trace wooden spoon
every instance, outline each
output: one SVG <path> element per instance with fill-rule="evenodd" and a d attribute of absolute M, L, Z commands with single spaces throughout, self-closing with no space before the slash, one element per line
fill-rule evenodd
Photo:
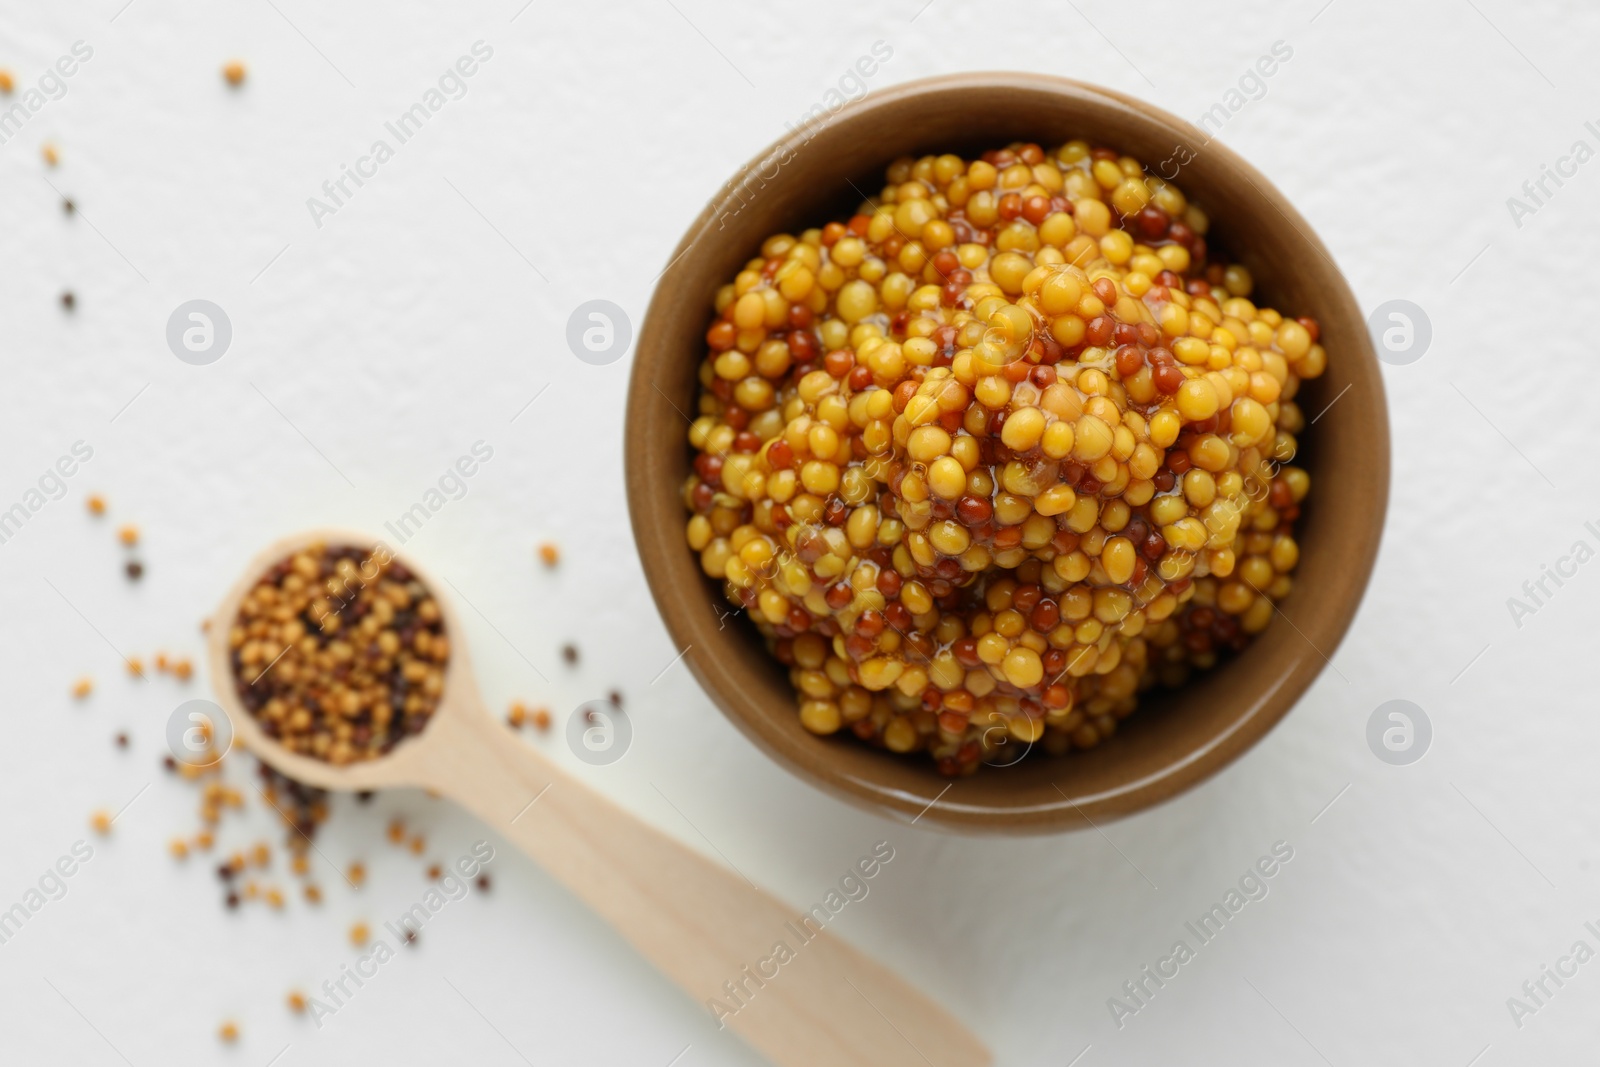
<path fill-rule="evenodd" d="M 776 1064 L 813 1067 L 820 1064 L 871 1067 L 976 1067 L 992 1062 L 987 1049 L 951 1015 L 887 968 L 812 924 L 805 942 L 796 934 L 802 914 L 636 818 L 509 734 L 486 708 L 475 684 L 460 621 L 440 588 L 411 559 L 394 556 L 431 590 L 440 606 L 451 649 L 441 700 L 426 729 L 379 759 L 340 766 L 290 752 L 268 737 L 237 697 L 228 637 L 244 597 L 272 565 L 313 544 L 375 546 L 371 536 L 317 529 L 280 540 L 255 559 L 224 598 L 209 626 L 208 656 L 214 687 L 240 744 L 277 770 L 308 785 L 339 791 L 415 787 L 433 790 L 460 803 L 533 858 L 604 919 L 708 1012 L 714 999 L 735 1012 L 720 1019 Z M 780 941 L 794 953 L 790 961 L 758 970 Z M 724 986 L 744 986 L 742 1008 Z"/>

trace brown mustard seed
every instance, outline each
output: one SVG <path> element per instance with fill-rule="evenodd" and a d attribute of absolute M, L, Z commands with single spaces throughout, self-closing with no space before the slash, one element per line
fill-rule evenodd
<path fill-rule="evenodd" d="M 429 866 L 426 871 L 426 877 L 430 880 L 438 880 L 442 875 L 442 869 L 440 864 L 435 863 Z"/>
<path fill-rule="evenodd" d="M 317 544 L 275 564 L 245 596 L 229 634 L 235 688 L 242 703 L 267 733 L 290 751 L 340 765 L 377 758 L 425 728 L 442 695 L 450 648 L 439 604 L 428 589 L 382 546 L 369 550 L 353 546 Z"/>
<path fill-rule="evenodd" d="M 386 831 L 386 835 L 389 841 L 394 844 L 400 844 L 404 842 L 405 838 L 405 830 L 404 823 L 398 819 L 394 819 L 389 823 Z"/>
<path fill-rule="evenodd" d="M 366 870 L 364 864 L 360 862 L 353 862 L 348 867 L 346 876 L 348 881 L 354 886 L 359 887 L 364 884 L 366 877 Z"/>
<path fill-rule="evenodd" d="M 64 309 L 71 312 L 75 307 L 76 299 L 74 293 L 69 290 L 63 292 L 60 297 L 60 301 Z"/>
<path fill-rule="evenodd" d="M 176 678 L 180 681 L 187 681 L 192 677 L 193 671 L 193 665 L 191 661 L 187 659 L 182 659 L 173 664 L 173 672 Z"/>
<path fill-rule="evenodd" d="M 143 576 L 144 570 L 143 564 L 137 560 L 130 560 L 125 565 L 125 573 L 130 580 L 137 581 Z"/>
<path fill-rule="evenodd" d="M 74 214 L 76 210 L 74 201 L 69 198 L 64 198 L 62 202 L 63 211 L 66 215 L 70 216 Z"/>
<path fill-rule="evenodd" d="M 551 722 L 551 712 L 546 708 L 541 707 L 533 713 L 532 721 L 536 728 L 542 732 L 546 731 L 550 728 Z"/>
<path fill-rule="evenodd" d="M 225 80 L 230 87 L 238 88 L 244 82 L 246 75 L 246 68 L 242 61 L 232 60 L 222 66 L 222 73 Z"/>
<path fill-rule="evenodd" d="M 303 892 L 305 899 L 309 904 L 316 905 L 321 903 L 322 899 L 322 892 L 319 886 L 313 884 L 309 884 L 304 887 Z"/>
<path fill-rule="evenodd" d="M 411 838 L 408 845 L 410 851 L 414 854 L 420 855 L 424 852 L 426 847 L 425 840 L 420 834 Z"/>
<path fill-rule="evenodd" d="M 576 645 L 570 643 L 563 646 L 560 653 L 567 664 L 574 665 L 579 661 L 579 652 Z"/>
<path fill-rule="evenodd" d="M 486 891 L 490 888 L 491 883 L 488 875 L 484 874 L 479 876 L 476 883 L 479 890 Z"/>
<path fill-rule="evenodd" d="M 114 742 L 118 748 L 127 748 L 129 744 L 129 736 L 125 733 L 118 733 L 114 738 Z"/>
<path fill-rule="evenodd" d="M 507 714 L 507 724 L 515 729 L 520 729 L 526 721 L 527 711 L 525 706 L 521 702 L 517 702 L 512 705 Z"/>
<path fill-rule="evenodd" d="M 558 565 L 560 558 L 560 551 L 557 545 L 551 542 L 544 542 L 538 548 L 538 555 L 545 566 L 553 568 Z"/>

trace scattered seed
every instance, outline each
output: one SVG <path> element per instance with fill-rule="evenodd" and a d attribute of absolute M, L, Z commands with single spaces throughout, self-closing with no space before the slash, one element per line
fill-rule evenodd
<path fill-rule="evenodd" d="M 483 874 L 478 877 L 476 885 L 480 891 L 487 891 L 490 887 L 490 879 L 488 875 Z"/>
<path fill-rule="evenodd" d="M 173 672 L 179 681 L 187 681 L 191 678 L 193 671 L 193 666 L 191 661 L 187 659 L 183 659 L 177 661 L 173 666 Z"/>
<path fill-rule="evenodd" d="M 121 748 L 127 748 L 129 744 L 129 737 L 125 732 L 116 734 L 114 740 L 116 745 Z"/>
<path fill-rule="evenodd" d="M 307 1007 L 307 1002 L 305 996 L 301 993 L 297 991 L 291 991 L 287 997 L 287 1004 L 290 1009 L 297 1013 L 303 1013 Z"/>
<path fill-rule="evenodd" d="M 426 876 L 429 880 L 438 880 L 442 875 L 442 869 L 440 865 L 436 863 L 427 867 Z"/>
<path fill-rule="evenodd" d="M 194 841 L 195 848 L 202 851 L 209 851 L 213 846 L 214 842 L 214 838 L 211 832 L 203 830 L 196 834 Z"/>
<path fill-rule="evenodd" d="M 86 506 L 91 515 L 98 516 L 104 515 L 106 510 L 106 502 L 102 496 L 98 494 L 91 494 L 86 500 Z"/>
<path fill-rule="evenodd" d="M 68 290 L 61 293 L 60 301 L 64 309 L 70 311 L 75 308 L 75 296 L 72 291 Z"/>
<path fill-rule="evenodd" d="M 127 524 L 118 529 L 118 537 L 121 543 L 126 546 L 132 546 L 137 544 L 139 540 L 139 530 L 137 526 L 132 524 Z"/>
<path fill-rule="evenodd" d="M 354 885 L 358 887 L 364 884 L 366 873 L 364 865 L 360 862 L 353 862 L 348 866 L 347 876 L 348 880 Z"/>
<path fill-rule="evenodd" d="M 620 690 L 612 689 L 608 695 L 608 700 L 614 707 L 621 708 L 623 700 Z"/>
<path fill-rule="evenodd" d="M 174 757 L 170 756 L 163 757 L 163 768 L 170 773 L 176 771 L 177 767 L 177 762 Z"/>
<path fill-rule="evenodd" d="M 550 542 L 545 542 L 539 546 L 538 553 L 541 560 L 547 567 L 554 567 L 560 562 L 560 552 L 558 546 Z"/>
<path fill-rule="evenodd" d="M 64 213 L 70 216 L 74 214 L 76 209 L 75 204 L 70 198 L 64 198 L 62 204 Z"/>
<path fill-rule="evenodd" d="M 569 665 L 576 664 L 579 658 L 579 653 L 577 647 L 572 644 L 567 644 L 562 647 L 561 652 L 562 657 Z"/>
<path fill-rule="evenodd" d="M 238 894 L 234 892 L 229 892 L 225 898 L 225 903 L 228 908 L 237 908 L 240 902 Z"/>
<path fill-rule="evenodd" d="M 82 677 L 73 685 L 72 694 L 75 698 L 82 699 L 86 698 L 93 692 L 93 681 L 88 677 Z"/>
<path fill-rule="evenodd" d="M 182 838 L 173 838 L 169 844 L 169 850 L 171 854 L 175 859 L 182 860 L 187 859 L 189 851 L 188 846 Z"/>
<path fill-rule="evenodd" d="M 320 904 L 322 897 L 322 893 L 319 886 L 313 884 L 309 884 L 304 887 L 304 895 L 307 902 L 314 905 Z"/>
<path fill-rule="evenodd" d="M 359 947 L 367 943 L 369 936 L 369 930 L 366 924 L 361 922 L 354 923 L 349 931 L 349 936 L 352 943 Z"/>
<path fill-rule="evenodd" d="M 309 862 L 307 858 L 304 854 L 295 854 L 291 861 L 291 869 L 294 874 L 299 875 L 304 875 L 308 873 L 309 867 Z"/>
<path fill-rule="evenodd" d="M 129 673 L 134 676 L 140 678 L 144 678 L 144 667 L 142 658 L 135 656 L 129 658 L 126 665 Z"/>
<path fill-rule="evenodd" d="M 236 1041 L 239 1036 L 239 1028 L 233 1021 L 227 1021 L 222 1024 L 218 1032 L 220 1039 L 225 1042 L 231 1043 Z"/>
<path fill-rule="evenodd" d="M 9 94 L 14 90 L 14 77 L 8 69 L 0 68 L 0 93 Z"/>
<path fill-rule="evenodd" d="M 405 838 L 405 831 L 403 822 L 397 818 L 388 823 L 387 834 L 388 839 L 391 843 L 398 844 L 402 843 Z"/>
<path fill-rule="evenodd" d="M 551 724 L 551 712 L 546 708 L 541 707 L 533 713 L 533 722 L 536 728 L 542 732 L 548 730 Z"/>
<path fill-rule="evenodd" d="M 91 817 L 91 826 L 98 833 L 104 835 L 109 833 L 112 825 L 113 817 L 105 809 L 95 810 Z"/>
<path fill-rule="evenodd" d="M 47 165 L 53 167 L 59 163 L 59 151 L 53 143 L 47 142 L 42 145 L 41 152 L 43 158 Z"/>
<path fill-rule="evenodd" d="M 284 899 L 280 890 L 276 888 L 269 888 L 265 893 L 265 899 L 268 905 L 276 909 L 281 909 L 284 903 Z"/>
<path fill-rule="evenodd" d="M 375 795 L 373 791 L 361 791 L 356 793 L 356 799 L 358 803 L 365 804 L 369 803 Z"/>
<path fill-rule="evenodd" d="M 129 560 L 124 567 L 127 575 L 130 580 L 137 581 L 142 577 L 144 570 L 143 564 L 137 560 Z"/>
<path fill-rule="evenodd" d="M 520 701 L 512 704 L 507 714 L 507 724 L 513 728 L 520 729 L 525 723 L 527 712 L 526 707 Z"/>
<path fill-rule="evenodd" d="M 244 82 L 246 75 L 246 67 L 240 60 L 232 60 L 223 65 L 222 72 L 224 77 L 229 86 L 237 88 Z"/>
<path fill-rule="evenodd" d="M 409 843 L 409 849 L 414 854 L 421 855 L 425 850 L 425 839 L 420 835 L 412 837 Z"/>

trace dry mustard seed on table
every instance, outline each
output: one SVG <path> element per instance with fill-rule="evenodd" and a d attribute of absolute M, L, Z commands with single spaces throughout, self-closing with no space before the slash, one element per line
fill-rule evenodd
<path fill-rule="evenodd" d="M 114 817 L 103 808 L 92 813 L 90 821 L 92 829 L 99 834 L 105 835 L 110 832 Z"/>
<path fill-rule="evenodd" d="M 277 564 L 246 594 L 229 636 L 236 690 L 246 710 L 259 721 L 265 733 L 293 752 L 341 764 L 377 758 L 426 726 L 442 695 L 450 648 L 439 605 L 426 588 L 382 547 L 371 551 L 351 546 L 315 545 Z"/>
<path fill-rule="evenodd" d="M 87 677 L 83 677 L 75 682 L 72 689 L 72 695 L 76 698 L 81 700 L 90 696 L 93 690 L 93 683 L 91 679 Z"/>
<path fill-rule="evenodd" d="M 369 938 L 369 928 L 365 923 L 357 922 L 351 926 L 349 933 L 349 937 L 352 943 L 358 947 L 366 944 Z"/>
<path fill-rule="evenodd" d="M 131 547 L 137 544 L 139 540 L 139 530 L 136 525 L 128 524 L 119 528 L 118 533 L 118 539 L 123 545 Z"/>
<path fill-rule="evenodd" d="M 222 72 L 228 86 L 237 88 L 244 82 L 246 75 L 246 68 L 242 61 L 232 60 L 223 65 Z"/>
<path fill-rule="evenodd" d="M 224 1042 L 229 1043 L 235 1042 L 239 1036 L 239 1030 L 238 1025 L 231 1021 L 226 1021 L 220 1027 L 218 1033 L 219 1038 Z"/>
<path fill-rule="evenodd" d="M 558 565 L 560 558 L 560 552 L 558 546 L 551 542 L 545 542 L 540 545 L 538 549 L 539 556 L 544 565 L 552 568 Z"/>
<path fill-rule="evenodd" d="M 106 503 L 103 497 L 97 494 L 92 494 L 86 500 L 86 507 L 90 514 L 94 516 L 103 516 L 106 511 Z"/>
<path fill-rule="evenodd" d="M 59 151 L 53 143 L 47 142 L 41 146 L 41 154 L 44 161 L 48 166 L 55 167 L 59 162 Z"/>
<path fill-rule="evenodd" d="M 1295 401 L 1301 382 L 1326 370 L 1317 323 L 1253 304 L 1250 272 L 1215 253 L 1205 212 L 1129 156 L 1075 140 L 1053 151 L 1021 142 L 970 161 L 950 154 L 894 161 L 878 196 L 847 221 L 772 238 L 716 296 L 689 443 L 697 454 L 684 488 L 688 544 L 734 604 L 745 609 L 791 674 L 801 725 L 820 736 L 844 731 L 896 753 L 926 753 L 946 775 L 971 773 L 1007 738 L 1057 754 L 1104 741 L 1153 683 L 1180 684 L 1192 668 L 1207 669 L 1267 626 L 1299 555 L 1292 532 L 1310 477 L 1292 463 L 1306 419 Z"/>
<path fill-rule="evenodd" d="M 0 93 L 9 94 L 14 90 L 14 79 L 12 73 L 7 69 L 0 69 Z"/>

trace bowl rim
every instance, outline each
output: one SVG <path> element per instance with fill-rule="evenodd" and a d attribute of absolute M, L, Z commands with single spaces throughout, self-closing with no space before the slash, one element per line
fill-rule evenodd
<path fill-rule="evenodd" d="M 1336 605 L 1316 634 L 1320 642 L 1301 634 L 1322 659 L 1306 668 L 1308 657 L 1261 688 L 1226 725 L 1157 771 L 1097 793 L 1011 806 L 974 805 L 946 795 L 953 783 L 930 769 L 930 787 L 926 796 L 850 772 L 841 761 L 817 760 L 733 691 L 733 681 L 718 662 L 724 651 L 703 640 L 708 632 L 704 605 L 691 605 L 675 594 L 674 582 L 692 577 L 705 582 L 694 553 L 681 542 L 682 505 L 662 534 L 659 486 L 650 485 L 641 473 L 642 457 L 663 444 L 644 437 L 645 413 L 658 389 L 654 372 L 661 360 L 686 359 L 683 338 L 658 338 L 656 326 L 678 300 L 672 269 L 696 249 L 718 218 L 737 213 L 750 174 L 775 159 L 788 159 L 826 127 L 850 127 L 878 111 L 916 100 L 927 106 L 943 95 L 1018 91 L 1062 97 L 1082 107 L 1113 111 L 1167 128 L 1178 145 L 1195 144 L 1245 181 L 1281 216 L 1290 236 L 1326 261 L 1332 301 L 1360 319 L 1360 305 L 1325 245 L 1297 210 L 1268 179 L 1228 147 L 1186 121 L 1140 99 L 1093 84 L 1054 75 L 1001 71 L 949 74 L 903 82 L 874 91 L 840 110 L 792 129 L 760 151 L 717 191 L 685 232 L 658 279 L 638 335 L 629 380 L 625 418 L 624 475 L 632 529 L 647 583 L 671 640 L 710 699 L 742 733 L 787 770 L 824 791 L 879 814 L 965 832 L 1039 833 L 1084 828 L 1149 807 L 1194 787 L 1242 755 L 1283 718 L 1327 666 L 1358 612 L 1374 568 L 1388 504 L 1391 458 L 1386 397 L 1376 355 L 1364 326 L 1347 338 L 1339 353 L 1367 388 L 1374 408 L 1372 466 L 1364 475 L 1372 489 L 1344 586 L 1320 591 Z M 947 783 L 943 790 L 933 788 L 935 778 Z M 829 740 L 805 735 L 818 746 Z M 979 774 L 1006 773 L 989 767 Z M 886 752 L 882 759 L 905 760 Z"/>

